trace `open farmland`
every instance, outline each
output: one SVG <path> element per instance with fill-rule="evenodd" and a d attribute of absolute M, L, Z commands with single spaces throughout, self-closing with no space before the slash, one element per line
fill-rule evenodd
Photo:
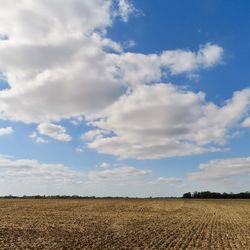
<path fill-rule="evenodd" d="M 250 249 L 250 200 L 184 200 L 124 199 L 118 200 L 112 199 L 70 200 L 3 200 L 0 203 L 1 222 L 0 227 L 0 249 L 241 249 Z"/>

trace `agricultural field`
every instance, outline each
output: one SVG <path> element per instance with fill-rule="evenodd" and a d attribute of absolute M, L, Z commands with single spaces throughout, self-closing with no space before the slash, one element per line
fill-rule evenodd
<path fill-rule="evenodd" d="M 179 249 L 250 249 L 250 200 L 170 200 L 140 199 L 101 199 L 79 200 L 30 200 L 1 199 L 0 204 L 0 249 Z"/>

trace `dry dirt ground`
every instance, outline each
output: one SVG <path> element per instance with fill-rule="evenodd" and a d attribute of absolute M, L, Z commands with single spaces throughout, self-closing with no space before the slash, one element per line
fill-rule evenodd
<path fill-rule="evenodd" d="M 150 199 L 145 200 L 126 199 L 122 200 L 96 200 L 0 200 L 0 249 L 127 249 L 220 249 L 250 249 L 250 200 L 154 200 Z"/>

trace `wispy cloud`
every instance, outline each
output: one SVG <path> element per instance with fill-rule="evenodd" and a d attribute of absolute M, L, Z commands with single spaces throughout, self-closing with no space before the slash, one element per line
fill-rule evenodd
<path fill-rule="evenodd" d="M 161 177 L 157 178 L 157 179 L 150 182 L 149 183 L 149 184 L 154 185 L 176 185 L 182 183 L 182 180 L 180 178 L 172 177 Z"/>
<path fill-rule="evenodd" d="M 49 141 L 39 136 L 38 135 L 36 132 L 32 132 L 29 136 L 31 139 L 35 140 L 36 143 L 41 144 L 45 144 L 49 142 Z"/>
<path fill-rule="evenodd" d="M 92 171 L 89 174 L 89 175 L 90 180 L 115 180 L 120 180 L 126 178 L 141 177 L 139 176 L 143 177 L 151 174 L 152 171 L 150 170 L 141 169 L 130 166 L 118 166 L 112 167 L 111 165 L 103 164 L 100 166 L 105 169 L 104 170 Z"/>
<path fill-rule="evenodd" d="M 37 130 L 41 135 L 45 135 L 52 138 L 56 140 L 68 142 L 69 141 L 71 141 L 72 137 L 68 134 L 66 133 L 66 129 L 62 126 L 61 125 L 57 125 L 50 123 L 42 123 L 38 125 Z"/>
<path fill-rule="evenodd" d="M 12 127 L 2 127 L 4 128 L 0 128 L 0 136 L 8 135 L 13 133 L 14 131 Z"/>

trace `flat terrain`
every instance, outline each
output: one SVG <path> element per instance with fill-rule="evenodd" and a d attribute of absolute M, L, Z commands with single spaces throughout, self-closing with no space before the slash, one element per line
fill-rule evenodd
<path fill-rule="evenodd" d="M 0 249 L 127 249 L 233 249 L 250 249 L 250 200 L 138 200 L 126 199 L 122 200 L 107 200 L 0 200 Z"/>

